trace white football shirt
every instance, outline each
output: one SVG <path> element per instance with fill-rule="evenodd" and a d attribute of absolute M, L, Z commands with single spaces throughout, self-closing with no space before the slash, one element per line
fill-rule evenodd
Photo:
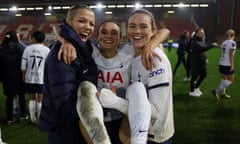
<path fill-rule="evenodd" d="M 33 44 L 28 46 L 27 46 L 24 51 L 22 58 L 21 66 L 21 70 L 26 71 L 25 79 L 25 83 L 32 84 L 43 84 L 44 78 L 44 71 L 45 61 L 48 54 L 50 50 L 49 49 L 49 48 L 41 44 Z"/>
<path fill-rule="evenodd" d="M 230 55 L 230 50 L 234 50 L 234 54 L 235 53 L 236 47 L 236 42 L 232 40 L 226 40 L 222 43 L 221 48 L 222 52 L 222 56 L 221 56 L 219 64 L 225 66 L 231 66 L 230 60 L 230 56 L 229 53 Z"/>
<path fill-rule="evenodd" d="M 92 56 L 95 61 L 97 65 L 98 71 L 98 79 L 97 86 L 100 90 L 102 88 L 106 88 L 110 89 L 110 84 L 111 84 L 116 87 L 116 93 L 121 97 L 125 97 L 125 92 L 130 82 L 130 69 L 132 56 L 125 53 L 118 52 L 115 56 L 111 58 L 107 58 L 103 57 L 98 48 L 94 47 L 93 46 L 94 50 Z M 119 111 L 113 110 L 106 110 L 104 116 L 104 121 L 106 122 L 118 119 L 122 117 L 122 115 Z"/>
<path fill-rule="evenodd" d="M 171 137 L 172 137 L 174 132 L 173 113 L 172 89 L 172 74 L 171 65 L 167 57 L 163 51 L 164 50 L 158 49 L 160 48 L 155 48 L 154 51 L 155 52 L 160 56 L 162 60 L 161 61 L 157 58 L 154 59 L 156 64 L 156 67 L 152 70 L 150 71 L 146 70 L 144 66 L 142 65 L 141 56 L 139 56 L 133 59 L 131 69 L 131 81 L 134 82 L 141 82 L 145 85 L 147 92 L 152 111 L 152 116 L 149 132 L 149 139 L 150 139 L 156 142 L 161 142 L 165 141 Z"/>
<path fill-rule="evenodd" d="M 130 81 L 130 68 L 131 64 L 132 56 L 125 53 L 118 52 L 117 55 L 112 58 L 106 58 L 102 56 L 96 47 L 94 47 L 94 51 L 92 57 L 93 57 L 98 69 L 98 88 L 110 88 L 110 86 L 109 84 L 111 83 L 118 88 L 122 87 L 125 88 L 129 85 Z"/>

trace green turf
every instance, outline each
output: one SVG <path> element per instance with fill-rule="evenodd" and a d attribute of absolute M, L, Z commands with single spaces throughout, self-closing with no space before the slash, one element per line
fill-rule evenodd
<path fill-rule="evenodd" d="M 240 88 L 239 75 L 240 68 L 239 64 L 240 58 L 240 52 L 237 51 L 235 57 L 235 70 L 236 70 L 234 83 L 226 91 L 233 97 L 230 99 L 221 99 L 220 101 L 216 101 L 210 91 L 219 85 L 220 79 L 220 75 L 218 72 L 218 63 L 220 55 L 220 49 L 215 48 L 206 52 L 209 59 L 208 71 L 208 75 L 200 87 L 203 94 L 201 97 L 191 97 L 188 95 L 189 89 L 189 82 L 184 82 L 182 81 L 185 76 L 185 74 L 182 64 L 179 68 L 173 82 L 174 102 L 175 132 L 173 144 L 240 144 L 240 105 L 240 96 L 236 89 Z M 10 126 L 6 126 L 5 105 L 5 96 L 0 92 L 0 102 L 1 106 L 0 121 L 2 129 L 2 139 L 10 144 L 47 144 L 46 134 L 40 132 L 35 125 L 30 124 L 26 122 L 18 122 Z M 166 53 L 174 67 L 177 58 L 175 48 L 169 53 L 166 49 Z M 2 91 L 1 87 L 0 91 Z"/>
<path fill-rule="evenodd" d="M 218 65 L 220 54 L 220 49 L 215 48 L 205 52 L 209 60 L 208 71 L 207 78 L 203 82 L 200 87 L 200 88 L 203 93 L 202 97 L 192 97 L 188 96 L 190 83 L 182 81 L 185 76 L 185 72 L 183 66 L 179 67 L 177 72 L 179 75 L 174 76 L 173 82 L 174 88 L 174 103 L 175 125 L 176 132 L 174 138 L 174 144 L 234 144 L 240 144 L 240 109 L 239 105 L 240 101 L 240 98 L 236 89 L 240 88 L 239 75 L 240 68 L 238 64 L 240 59 L 239 58 L 240 54 L 237 50 L 235 57 L 235 80 L 231 86 L 226 91 L 233 97 L 230 99 L 221 99 L 220 101 L 216 101 L 211 92 L 214 88 L 218 86 L 221 78 L 218 69 Z M 166 52 L 169 57 L 173 67 L 176 63 L 176 55 L 175 51 L 170 53 Z"/>

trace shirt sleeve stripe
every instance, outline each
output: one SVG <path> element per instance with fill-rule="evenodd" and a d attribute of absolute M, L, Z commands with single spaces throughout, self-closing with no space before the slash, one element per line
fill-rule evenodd
<path fill-rule="evenodd" d="M 149 90 L 160 87 L 165 87 L 169 86 L 169 82 L 167 82 L 158 84 L 148 87 L 147 86 L 147 90 Z"/>

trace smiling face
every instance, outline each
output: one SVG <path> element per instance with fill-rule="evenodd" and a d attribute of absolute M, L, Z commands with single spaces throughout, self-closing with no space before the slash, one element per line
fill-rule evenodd
<path fill-rule="evenodd" d="M 111 50 L 115 51 L 118 47 L 120 42 L 120 28 L 116 23 L 112 22 L 105 22 L 100 26 L 99 30 L 98 39 L 99 44 L 101 48 L 101 49 L 106 50 Z"/>
<path fill-rule="evenodd" d="M 72 16 L 67 18 L 67 22 L 79 36 L 80 39 L 84 42 L 86 42 L 92 35 L 94 30 L 95 20 L 95 16 L 93 12 L 87 9 L 82 9 L 78 8 L 80 9 L 76 9 Z"/>
<path fill-rule="evenodd" d="M 128 20 L 127 35 L 128 37 L 135 49 L 135 55 L 139 55 L 140 54 L 142 49 L 145 45 L 151 38 L 154 34 L 153 30 L 151 17 L 149 15 L 142 13 L 136 13 L 132 15 Z"/>

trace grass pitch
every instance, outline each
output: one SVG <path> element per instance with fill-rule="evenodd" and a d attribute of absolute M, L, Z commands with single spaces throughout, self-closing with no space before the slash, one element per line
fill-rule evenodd
<path fill-rule="evenodd" d="M 231 95 L 231 99 L 222 99 L 218 102 L 212 94 L 211 91 L 219 85 L 221 79 L 221 75 L 218 71 L 218 64 L 221 53 L 220 48 L 215 48 L 205 52 L 209 60 L 208 71 L 207 77 L 200 86 L 200 88 L 203 93 L 201 97 L 189 97 L 190 82 L 184 82 L 182 81 L 185 76 L 183 65 L 180 66 L 177 72 L 180 75 L 174 76 L 173 84 L 174 102 L 175 126 L 176 132 L 174 138 L 174 144 L 239 144 L 240 142 L 240 107 L 239 109 L 240 97 L 239 93 L 237 90 L 240 86 L 240 81 L 239 83 L 240 75 L 239 57 L 240 55 L 238 48 L 235 55 L 235 81 L 227 89 L 227 93 Z M 170 53 L 166 52 L 171 62 L 173 67 L 175 66 L 177 57 L 175 51 Z"/>
<path fill-rule="evenodd" d="M 240 88 L 240 53 L 238 48 L 235 55 L 235 80 L 226 92 L 232 96 L 230 99 L 222 99 L 218 102 L 210 92 L 219 85 L 221 78 L 218 69 L 218 63 L 220 56 L 220 48 L 215 48 L 206 52 L 209 61 L 207 78 L 203 82 L 200 87 L 203 94 L 201 97 L 189 97 L 189 92 L 190 82 L 183 82 L 183 78 L 185 77 L 185 73 L 182 64 L 177 71 L 178 75 L 174 76 L 173 83 L 174 105 L 175 134 L 173 138 L 173 144 L 239 144 L 240 142 L 240 102 L 240 94 L 237 89 Z M 0 103 L 1 107 L 0 112 L 0 121 L 2 132 L 2 139 L 9 144 L 47 144 L 47 138 L 46 134 L 39 131 L 36 126 L 27 122 L 22 122 L 18 121 L 14 124 L 10 126 L 6 126 L 5 101 L 5 97 L 0 86 Z M 171 52 L 165 51 L 171 61 L 172 67 L 174 67 L 177 59 L 176 50 L 173 48 Z"/>

